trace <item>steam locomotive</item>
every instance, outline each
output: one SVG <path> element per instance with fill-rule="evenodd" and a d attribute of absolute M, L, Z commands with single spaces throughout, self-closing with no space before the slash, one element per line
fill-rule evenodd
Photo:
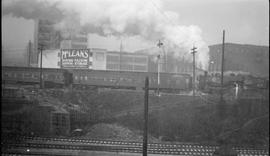
<path fill-rule="evenodd" d="M 91 70 L 87 69 L 65 69 L 43 68 L 42 71 L 42 77 L 45 87 L 61 87 L 66 86 L 71 84 L 76 89 L 85 89 L 93 87 L 98 88 L 107 88 L 130 89 L 143 89 L 144 85 L 145 77 L 148 76 L 149 78 L 149 90 L 156 90 L 172 92 L 188 91 L 191 90 L 192 84 L 192 77 L 188 74 L 164 73 L 160 73 L 160 83 L 158 84 L 158 73 L 142 72 L 116 71 Z M 2 66 L 2 79 L 4 83 L 34 84 L 40 84 L 40 74 L 41 70 L 40 68 L 26 67 L 18 67 Z"/>

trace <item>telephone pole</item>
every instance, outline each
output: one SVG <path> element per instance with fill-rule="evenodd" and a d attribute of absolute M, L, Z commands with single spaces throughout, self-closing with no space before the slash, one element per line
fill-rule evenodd
<path fill-rule="evenodd" d="M 119 71 L 121 71 L 121 67 L 122 59 L 121 61 L 122 57 L 122 48 L 123 50 L 122 43 L 122 38 L 120 44 L 119 58 Z"/>
<path fill-rule="evenodd" d="M 195 67 L 196 69 L 195 60 L 195 55 L 197 51 L 194 51 L 198 48 L 193 46 L 194 47 L 190 50 L 192 50 L 191 54 L 193 54 L 193 97 L 195 97 L 195 80 L 196 82 L 195 74 L 195 69 L 196 71 Z"/>
<path fill-rule="evenodd" d="M 222 53 L 221 68 L 221 85 L 220 100 L 222 104 L 223 102 L 223 80 L 224 66 L 224 50 L 225 42 L 224 44 L 225 40 L 225 30 L 223 30 L 223 36 L 222 49 Z"/>
<path fill-rule="evenodd" d="M 225 106 L 225 102 L 223 96 L 223 80 L 224 64 L 224 57 L 225 41 L 225 30 L 223 30 L 223 34 L 222 49 L 221 68 L 221 79 L 220 94 L 220 104 L 218 106 L 219 117 L 222 119 L 224 118 L 227 113 L 226 111 L 227 111 Z"/>
<path fill-rule="evenodd" d="M 39 51 L 40 49 L 40 89 L 44 88 L 43 87 L 43 75 L 42 62 L 43 58 L 42 60 L 43 56 L 43 46 L 40 46 Z"/>
<path fill-rule="evenodd" d="M 144 130 L 143 145 L 143 156 L 147 156 L 147 146 L 148 130 L 148 96 L 149 92 L 148 94 L 149 84 L 149 79 L 147 76 L 145 79 L 145 86 L 144 90 L 145 88 L 144 105 Z"/>
<path fill-rule="evenodd" d="M 159 97 L 159 92 L 160 78 L 160 56 L 161 58 L 160 53 L 157 57 L 158 61 L 158 88 L 157 93 L 158 91 L 158 95 Z M 160 49 L 163 44 L 160 40 L 159 40 L 158 44 L 157 45 Z"/>
<path fill-rule="evenodd" d="M 157 59 L 158 63 L 158 72 L 157 70 L 158 74 L 158 78 L 157 83 L 158 83 L 157 94 L 159 97 L 159 92 L 160 78 L 160 55 L 158 55 L 157 57 L 158 61 Z"/>
<path fill-rule="evenodd" d="M 31 40 L 29 40 L 28 45 L 28 61 L 27 64 L 29 68 L 31 65 L 31 61 L 32 49 L 32 45 Z"/>

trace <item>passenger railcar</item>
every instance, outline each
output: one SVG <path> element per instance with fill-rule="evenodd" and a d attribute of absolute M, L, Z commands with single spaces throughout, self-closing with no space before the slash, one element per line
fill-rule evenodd
<path fill-rule="evenodd" d="M 28 67 L 11 67 L 6 66 L 2 67 L 2 80 L 6 83 L 25 84 L 35 85 L 40 83 L 40 68 Z M 47 68 L 44 68 L 42 69 L 43 73 L 43 81 L 46 86 L 54 86 L 61 87 L 64 83 L 64 79 L 63 74 L 64 70 L 58 69 Z"/>
<path fill-rule="evenodd" d="M 191 87 L 191 77 L 187 74 L 178 74 L 164 73 L 160 73 L 160 84 L 158 85 L 158 73 L 139 72 L 117 71 L 111 71 L 89 70 L 73 70 L 73 87 L 82 87 L 91 86 L 102 87 L 130 89 L 140 89 L 144 87 L 145 77 L 148 76 L 149 78 L 149 89 L 154 90 L 160 89 L 162 91 L 174 91 L 189 90 Z"/>
<path fill-rule="evenodd" d="M 149 78 L 149 90 L 171 91 L 185 91 L 191 89 L 191 76 L 187 74 L 161 73 L 160 74 L 160 84 L 158 85 L 158 73 L 140 72 L 116 71 L 88 70 L 89 69 L 73 69 L 67 70 L 61 69 L 43 68 L 43 79 L 45 86 L 64 86 L 67 82 L 72 84 L 74 88 L 92 88 L 90 87 L 98 88 L 103 87 L 110 88 L 133 89 L 143 89 L 145 82 L 145 77 L 148 76 Z M 39 84 L 40 80 L 39 78 L 40 74 L 40 68 L 18 67 L 2 67 L 3 70 L 2 77 L 6 82 L 34 84 Z M 72 80 L 66 80 L 71 78 L 72 76 Z"/>

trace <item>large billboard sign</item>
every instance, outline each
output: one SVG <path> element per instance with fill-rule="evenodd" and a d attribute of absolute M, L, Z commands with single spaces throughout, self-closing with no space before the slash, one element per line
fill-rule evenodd
<path fill-rule="evenodd" d="M 92 56 L 92 52 L 90 52 L 90 49 L 61 49 L 61 67 L 64 68 L 90 68 L 91 65 L 92 67 L 92 62 L 89 61 L 89 60 Z"/>

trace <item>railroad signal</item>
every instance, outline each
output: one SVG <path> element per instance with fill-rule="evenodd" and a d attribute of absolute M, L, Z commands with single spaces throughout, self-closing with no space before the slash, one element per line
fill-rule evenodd
<path fill-rule="evenodd" d="M 162 49 L 163 53 L 163 55 L 165 66 L 165 72 L 167 72 L 167 55 L 165 51 L 163 50 L 165 49 Z M 159 40 L 158 44 L 157 45 L 160 49 L 162 45 L 163 47 L 163 43 Z M 160 59 L 160 54 L 159 57 Z"/>
<path fill-rule="evenodd" d="M 159 41 L 157 45 L 159 48 L 164 44 L 159 40 Z"/>

